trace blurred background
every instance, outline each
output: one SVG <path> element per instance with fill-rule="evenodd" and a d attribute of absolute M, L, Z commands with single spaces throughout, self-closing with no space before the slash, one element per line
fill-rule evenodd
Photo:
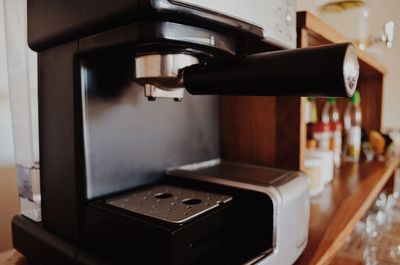
<path fill-rule="evenodd" d="M 13 215 L 19 211 L 17 185 L 14 163 L 14 158 L 11 115 L 8 85 L 8 80 L 5 30 L 4 7 L 4 0 L 0 0 L 0 252 L 11 247 L 11 235 L 10 222 Z"/>
<path fill-rule="evenodd" d="M 381 43 L 370 44 L 369 40 L 381 36 L 384 24 L 390 20 L 399 26 L 400 18 L 400 0 L 369 0 L 367 8 L 343 10 L 331 12 L 321 12 L 321 6 L 322 0 L 297 0 L 298 10 L 307 10 L 318 16 L 350 40 L 358 41 L 365 44 L 365 50 L 382 62 L 389 69 L 385 79 L 383 110 L 383 130 L 400 129 L 400 53 L 399 28 L 395 28 L 395 37 L 390 49 Z M 10 224 L 12 216 L 19 212 L 14 150 L 12 128 L 12 121 L 9 90 L 10 82 L 15 76 L 11 75 L 7 64 L 14 59 L 15 54 L 10 53 L 10 37 L 19 40 L 21 57 L 27 61 L 29 49 L 26 45 L 26 32 L 24 10 L 25 0 L 0 0 L 0 252 L 11 248 L 11 233 Z M 18 23 L 7 24 L 7 17 Z M 26 68 L 21 70 L 26 72 L 22 78 L 27 78 Z M 366 2 L 364 1 L 352 1 L 356 2 Z"/>
<path fill-rule="evenodd" d="M 318 16 L 344 36 L 351 40 L 362 40 L 366 42 L 371 38 L 380 38 L 383 31 L 384 24 L 389 21 L 393 21 L 396 25 L 394 29 L 394 40 L 391 48 L 387 48 L 383 44 L 377 43 L 366 48 L 365 50 L 380 61 L 387 68 L 388 72 L 385 76 L 384 84 L 382 128 L 385 130 L 400 128 L 400 45 L 400 1 L 396 0 L 390 0 L 348 1 L 346 2 L 366 3 L 363 7 L 334 10 L 329 12 L 321 12 L 320 7 L 317 3 L 334 2 L 342 2 L 340 1 L 318 0 L 297 0 L 297 10 L 306 10 Z"/>

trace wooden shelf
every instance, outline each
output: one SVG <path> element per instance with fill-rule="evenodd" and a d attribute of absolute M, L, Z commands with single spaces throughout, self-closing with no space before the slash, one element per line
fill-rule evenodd
<path fill-rule="evenodd" d="M 307 39 L 297 38 L 304 43 L 298 46 L 302 47 L 307 46 L 312 46 L 324 44 L 348 42 L 351 41 L 347 39 L 340 34 L 331 27 L 319 19 L 310 12 L 303 11 L 297 13 L 297 27 L 304 29 L 307 33 Z M 357 48 L 357 54 L 359 59 L 364 66 L 368 66 L 369 69 L 376 72 L 382 74 L 386 74 L 387 70 L 384 66 L 375 59 L 365 52 Z M 308 45 L 304 45 L 306 41 Z"/>
<path fill-rule="evenodd" d="M 7 265 L 28 265 L 28 263 L 26 259 L 22 254 L 17 251 L 13 249 L 11 250 L 10 250 L 3 252 L 0 253 L 0 264 Z"/>
<path fill-rule="evenodd" d="M 370 207 L 373 201 L 385 186 L 395 170 L 400 164 L 398 158 L 387 162 L 372 161 L 372 162 L 363 162 L 358 165 L 346 163 L 340 169 L 336 171 L 334 179 L 325 189 L 322 194 L 317 197 L 311 199 L 311 209 L 309 235 L 308 244 L 303 254 L 296 263 L 297 265 L 304 264 L 328 264 L 333 258 L 343 244 L 346 238 L 352 231 L 357 223 L 364 215 Z"/>
<path fill-rule="evenodd" d="M 223 158 L 236 161 L 296 170 L 302 169 L 306 144 L 306 126 L 304 116 L 306 98 L 286 97 L 237 97 L 223 96 L 221 100 L 220 110 L 221 132 L 221 152 Z M 398 159 L 388 162 L 378 162 L 362 163 L 358 165 L 350 164 L 344 164 L 335 174 L 335 179 L 326 188 L 321 196 L 312 199 L 309 238 L 307 248 L 296 264 L 328 264 L 343 244 L 345 239 L 369 208 L 372 202 L 387 183 L 399 163 Z M 386 72 L 385 67 L 365 52 L 357 50 L 360 63 L 360 76 L 357 89 L 361 92 L 362 128 L 368 132 L 372 130 L 381 130 L 382 101 L 384 76 Z M 308 12 L 298 12 L 297 19 L 298 47 L 301 48 L 349 41 L 323 22 Z M 348 99 L 338 99 L 338 105 L 342 115 L 348 103 Z M 317 99 L 319 114 L 326 99 Z"/>
<path fill-rule="evenodd" d="M 363 260 L 356 260 L 348 257 L 338 256 L 336 257 L 335 257 L 331 264 L 338 265 L 363 265 L 365 264 Z"/>
<path fill-rule="evenodd" d="M 346 238 L 352 231 L 357 223 L 364 215 L 374 200 L 388 182 L 394 171 L 399 165 L 399 159 L 388 162 L 375 161 L 368 163 L 363 162 L 358 165 L 352 164 L 345 164 L 335 172 L 335 178 L 326 188 L 320 196 L 312 199 L 309 236 L 309 242 L 305 251 L 296 264 L 329 264 L 340 249 Z M 361 105 L 363 116 L 362 127 L 367 131 L 381 129 L 383 81 L 386 70 L 384 66 L 364 51 L 357 49 L 360 66 L 360 76 L 358 84 L 362 100 Z M 308 47 L 333 43 L 350 42 L 318 18 L 308 12 L 299 12 L 297 16 L 298 40 L 298 47 Z M 338 99 L 338 105 L 342 116 L 347 104 L 347 99 Z M 352 264 L 342 258 L 336 257 L 333 264 Z M 321 113 L 325 99 L 317 99 L 318 112 Z M 305 149 L 305 139 L 301 138 L 300 157 Z"/>
<path fill-rule="evenodd" d="M 303 168 L 304 153 L 306 145 L 306 126 L 304 120 L 304 111 L 306 99 L 297 97 L 244 97 L 222 96 L 220 117 L 221 123 L 221 154 L 225 159 L 295 170 Z M 384 75 L 386 71 L 385 67 L 365 52 L 358 50 L 360 65 L 360 76 L 358 85 L 361 95 L 361 105 L 363 117 L 362 126 L 367 132 L 371 130 L 381 131 L 383 87 Z M 333 43 L 349 41 L 309 12 L 298 12 L 297 17 L 297 25 L 298 47 L 301 48 Z M 338 99 L 338 104 L 341 114 L 345 111 L 348 99 Z M 319 114 L 326 99 L 318 99 Z"/>

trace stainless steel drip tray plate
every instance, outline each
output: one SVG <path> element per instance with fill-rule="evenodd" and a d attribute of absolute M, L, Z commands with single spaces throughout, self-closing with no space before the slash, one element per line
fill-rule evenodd
<path fill-rule="evenodd" d="M 152 187 L 107 200 L 106 204 L 123 209 L 173 223 L 183 223 L 189 220 L 213 209 L 224 203 L 229 202 L 233 198 L 230 196 L 201 191 L 166 185 L 161 185 Z"/>

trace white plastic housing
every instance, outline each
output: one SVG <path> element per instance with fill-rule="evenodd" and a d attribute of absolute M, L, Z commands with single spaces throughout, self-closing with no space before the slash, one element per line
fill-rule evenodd
<path fill-rule="evenodd" d="M 228 0 L 176 0 L 176 2 L 187 4 L 211 10 L 223 14 L 231 16 L 263 28 L 265 41 L 271 42 L 284 48 L 296 48 L 296 0 L 290 0 Z"/>

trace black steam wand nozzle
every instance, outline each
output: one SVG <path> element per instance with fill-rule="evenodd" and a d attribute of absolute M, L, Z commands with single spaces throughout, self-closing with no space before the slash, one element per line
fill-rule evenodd
<path fill-rule="evenodd" d="M 356 50 L 351 43 L 343 43 L 316 47 L 260 53 L 246 56 L 232 62 L 214 62 L 206 64 L 197 64 L 185 68 L 183 74 L 183 82 L 185 87 L 192 95 L 233 95 L 256 96 L 307 96 L 330 97 L 351 97 L 355 92 L 359 75 L 359 67 Z"/>

